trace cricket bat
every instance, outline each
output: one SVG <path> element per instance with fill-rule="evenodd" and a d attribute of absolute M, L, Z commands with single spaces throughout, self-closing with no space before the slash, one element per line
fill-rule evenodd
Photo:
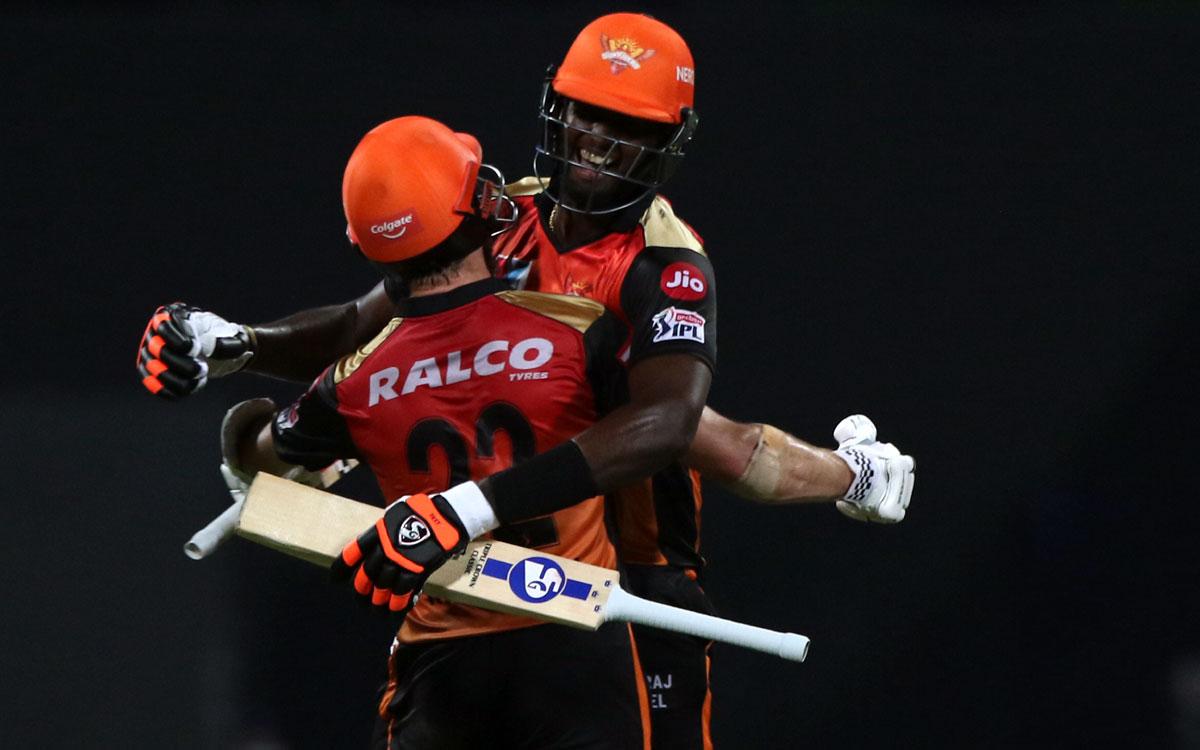
<path fill-rule="evenodd" d="M 617 571 L 497 541 L 481 540 L 469 543 L 463 552 L 432 573 L 422 590 L 428 595 L 485 609 L 521 615 L 592 631 L 607 621 L 624 621 L 733 644 L 796 661 L 804 661 L 810 640 L 802 635 L 774 631 L 645 600 L 620 589 Z M 228 532 L 327 568 L 346 544 L 379 519 L 383 509 L 259 472 Z"/>
<path fill-rule="evenodd" d="M 235 502 L 221 514 L 193 535 L 184 546 L 184 552 L 191 559 L 198 560 L 208 556 L 234 533 L 244 499 Z M 317 473 L 322 488 L 328 488 L 358 466 L 359 462 L 354 459 L 339 460 Z M 221 466 L 222 473 L 226 475 L 226 481 L 230 482 L 230 477 L 227 473 L 227 467 Z"/>

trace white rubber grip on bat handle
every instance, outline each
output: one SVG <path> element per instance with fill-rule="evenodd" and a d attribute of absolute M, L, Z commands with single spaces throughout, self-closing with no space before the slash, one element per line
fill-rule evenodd
<path fill-rule="evenodd" d="M 233 535 L 245 500 L 238 500 L 203 528 L 196 532 L 184 546 L 184 553 L 193 560 L 199 560 L 207 556 L 226 540 Z"/>
<path fill-rule="evenodd" d="M 611 593 L 605 608 L 605 619 L 624 621 L 728 643 L 760 651 L 794 661 L 803 661 L 807 654 L 810 639 L 798 634 L 775 631 L 687 610 L 643 599 L 617 588 Z"/>

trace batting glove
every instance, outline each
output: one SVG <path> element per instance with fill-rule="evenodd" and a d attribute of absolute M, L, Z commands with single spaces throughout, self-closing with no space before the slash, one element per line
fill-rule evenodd
<path fill-rule="evenodd" d="M 181 398 L 201 389 L 210 377 L 221 377 L 242 369 L 254 355 L 254 337 L 251 328 L 226 321 L 218 315 L 177 302 L 157 309 L 147 325 L 139 346 L 136 365 L 143 384 L 150 392 L 170 400 Z"/>
<path fill-rule="evenodd" d="M 352 581 L 355 591 L 374 606 L 393 612 L 407 612 L 415 603 L 415 596 L 430 574 L 464 548 L 470 536 L 451 505 L 442 494 L 404 496 L 390 505 L 376 524 L 347 545 L 331 566 L 335 581 Z"/>
<path fill-rule="evenodd" d="M 862 415 L 853 415 L 842 420 L 835 429 L 834 436 L 839 445 L 836 454 L 846 462 L 854 474 L 854 478 L 844 498 L 836 502 L 837 509 L 852 519 L 865 522 L 898 523 L 904 519 L 915 481 L 915 462 L 911 456 L 903 455 L 893 444 L 877 442 L 877 429 L 870 419 Z"/>
<path fill-rule="evenodd" d="M 239 445 L 249 430 L 259 428 L 276 415 L 276 406 L 271 399 L 263 397 L 240 402 L 228 410 L 223 419 L 221 429 L 221 444 L 222 462 L 219 469 L 235 503 L 243 500 L 254 475 L 242 467 L 239 458 Z M 302 466 L 295 466 L 282 474 L 283 478 L 312 487 L 326 488 L 357 464 L 352 461 L 337 461 L 329 466 L 317 471 L 309 470 Z"/>

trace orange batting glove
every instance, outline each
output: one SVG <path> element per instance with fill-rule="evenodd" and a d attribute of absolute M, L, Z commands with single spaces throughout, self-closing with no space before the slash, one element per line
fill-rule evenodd
<path fill-rule="evenodd" d="M 469 537 L 457 514 L 442 495 L 417 494 L 403 497 L 390 505 L 376 524 L 345 546 L 340 555 L 332 564 L 331 571 L 335 580 L 352 582 L 355 591 L 372 605 L 392 612 L 407 612 L 414 604 L 415 596 L 430 574 L 453 556 L 464 549 Z"/>

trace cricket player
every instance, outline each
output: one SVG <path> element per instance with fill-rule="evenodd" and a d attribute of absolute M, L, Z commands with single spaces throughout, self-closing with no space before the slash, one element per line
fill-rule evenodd
<path fill-rule="evenodd" d="M 665 24 L 637 14 L 612 14 L 593 21 L 579 34 L 563 61 L 547 78 L 541 102 L 542 139 L 536 150 L 535 176 L 518 182 L 508 191 L 522 211 L 515 225 L 493 244 L 497 274 L 515 288 L 563 293 L 598 300 L 631 328 L 628 361 L 630 386 L 683 365 L 699 383 L 715 354 L 715 311 L 695 310 L 695 304 L 714 295 L 712 270 L 700 238 L 658 193 L 683 157 L 698 120 L 694 107 L 695 64 L 683 39 Z M 855 519 L 890 523 L 903 519 L 912 487 L 912 461 L 889 444 L 874 442 L 873 426 L 851 436 L 837 452 L 816 448 L 769 425 L 736 423 L 706 409 L 684 459 L 617 493 L 616 516 L 620 557 L 632 594 L 708 613 L 712 609 L 700 585 L 704 561 L 699 552 L 699 472 L 747 497 L 766 502 L 835 500 L 840 511 Z M 145 334 L 138 368 L 148 389 L 168 397 L 186 396 L 211 378 L 242 369 L 283 377 L 302 378 L 372 337 L 396 311 L 392 298 L 402 293 L 385 283 L 353 303 L 298 313 L 271 325 L 246 327 L 180 304 L 166 308 Z M 672 687 L 653 696 L 655 748 L 709 748 L 709 643 L 638 627 L 638 651 L 649 680 Z M 632 344 L 640 340 L 673 347 L 682 357 L 639 357 Z"/>
<path fill-rule="evenodd" d="M 628 328 L 596 301 L 509 289 L 490 269 L 490 221 L 507 213 L 501 182 L 481 179 L 481 152 L 477 141 L 428 118 L 402 116 L 367 133 L 348 163 L 342 188 L 349 235 L 365 256 L 408 293 L 394 301 L 397 315 L 365 347 L 331 365 L 301 398 L 265 423 L 248 422 L 235 434 L 237 471 L 288 473 L 296 464 L 314 469 L 348 457 L 366 460 L 386 498 L 402 498 L 387 509 L 382 520 L 347 547 L 340 570 L 371 603 L 407 614 L 391 657 L 374 746 L 391 750 L 426 748 L 649 748 L 647 693 L 627 624 L 605 625 L 595 634 L 425 597 L 414 606 L 413 594 L 425 576 L 469 541 L 488 532 L 520 539 L 547 552 L 610 568 L 618 563 L 605 523 L 604 489 L 613 481 L 628 481 L 630 466 L 646 459 L 665 464 L 673 456 L 651 440 L 598 448 L 587 437 L 603 425 L 618 432 L 653 409 L 650 399 L 596 419 L 624 397 L 625 368 L 618 359 Z M 551 569 L 525 564 L 524 573 L 529 590 L 560 586 Z M 707 381 L 693 395 L 692 419 L 698 421 Z M 546 486 L 547 471 L 545 463 L 563 484 Z M 592 466 L 613 479 L 592 479 Z M 495 473 L 516 460 L 520 467 Z"/>

